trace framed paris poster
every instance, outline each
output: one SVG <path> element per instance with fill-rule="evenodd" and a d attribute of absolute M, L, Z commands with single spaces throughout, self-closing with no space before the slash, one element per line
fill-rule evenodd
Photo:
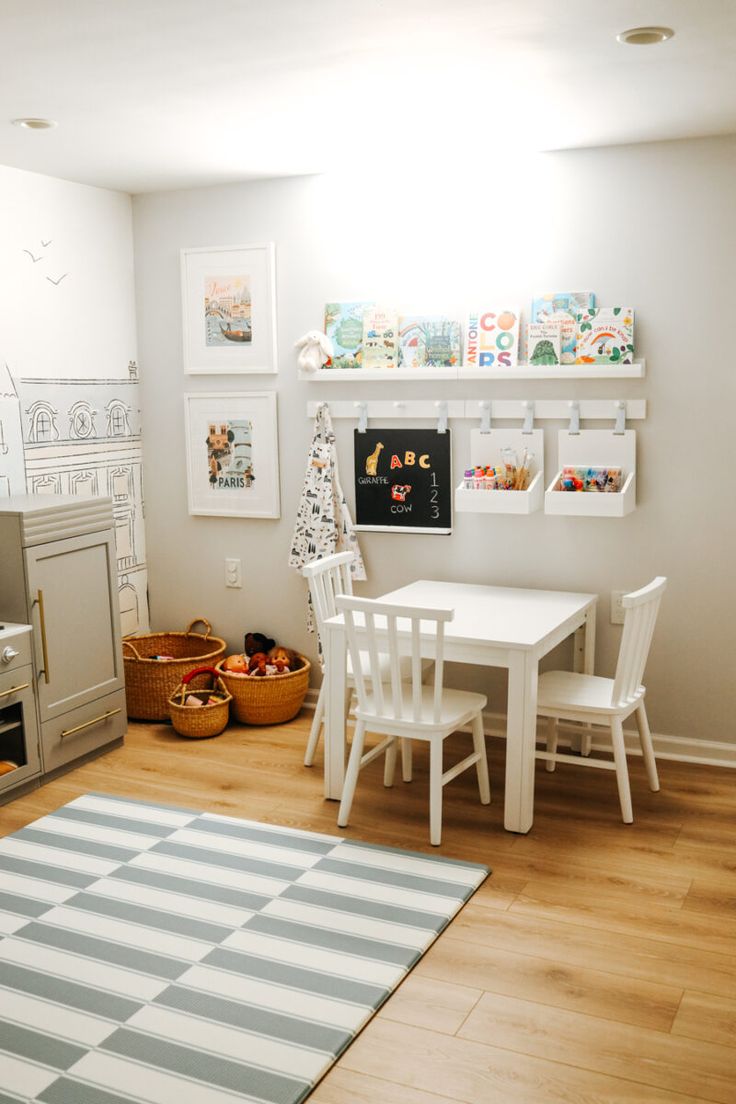
<path fill-rule="evenodd" d="M 280 517 L 276 392 L 261 391 L 253 393 L 189 393 L 184 396 L 185 410 L 189 514 L 200 515 L 264 518 Z"/>
<path fill-rule="evenodd" d="M 240 246 L 181 249 L 184 371 L 190 374 L 273 374 L 277 371 L 275 285 L 275 253 L 273 243 Z"/>

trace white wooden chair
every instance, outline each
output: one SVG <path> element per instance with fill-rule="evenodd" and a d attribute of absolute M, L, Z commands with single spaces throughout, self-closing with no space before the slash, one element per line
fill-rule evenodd
<path fill-rule="evenodd" d="M 538 688 L 538 714 L 548 719 L 547 750 L 537 752 L 537 758 L 546 760 L 546 770 L 554 771 L 557 762 L 573 762 L 577 765 L 615 770 L 623 821 L 633 823 L 632 807 L 622 722 L 635 712 L 642 753 L 650 788 L 654 793 L 660 788 L 644 700 L 646 689 L 641 684 L 660 603 L 667 581 L 665 577 L 657 577 L 648 585 L 623 597 L 622 602 L 625 612 L 624 626 L 618 660 L 614 679 L 563 671 L 548 672 L 540 676 Z M 614 761 L 557 753 L 559 720 L 610 726 Z"/>
<path fill-rule="evenodd" d="M 352 576 L 350 568 L 355 553 L 349 551 L 330 555 L 303 566 L 302 572 L 308 583 L 319 641 L 324 642 L 324 622 L 337 614 L 335 599 L 338 594 L 352 595 Z M 304 766 L 312 767 L 322 730 L 325 710 L 326 682 L 324 678 L 319 693 L 304 759 Z M 402 742 L 402 773 L 404 781 L 412 781 L 411 744 Z M 353 692 L 354 682 L 350 657 L 348 657 L 346 680 L 345 716 L 347 717 Z M 401 674 L 403 679 L 411 672 L 407 657 L 401 657 Z M 384 681 L 391 676 L 386 659 L 381 670 Z M 425 677 L 431 669 L 431 661 L 423 660 L 422 668 Z"/>
<path fill-rule="evenodd" d="M 352 595 L 352 578 L 350 567 L 355 553 L 348 551 L 331 555 L 309 563 L 302 568 L 302 574 L 307 579 L 319 641 L 324 642 L 324 622 L 337 613 L 335 599 L 337 594 Z M 326 681 L 324 677 L 319 693 L 304 759 L 304 766 L 312 767 L 324 720 L 326 689 Z M 348 669 L 345 710 L 347 716 L 352 695 L 352 673 Z"/>
<path fill-rule="evenodd" d="M 442 794 L 443 786 L 472 765 L 476 765 L 481 803 L 491 802 L 482 715 L 487 699 L 484 695 L 443 688 L 444 625 L 454 617 L 454 611 L 399 606 L 371 599 L 337 596 L 335 605 L 345 618 L 346 633 L 357 698 L 356 723 L 338 817 L 339 827 L 347 826 L 360 769 L 385 751 L 384 786 L 393 785 L 398 741 L 424 740 L 430 744 L 430 842 L 437 846 L 441 843 Z M 473 753 L 443 773 L 443 743 L 446 737 L 468 722 L 472 723 Z M 420 637 L 431 639 L 434 662 L 433 682 L 424 684 Z M 367 753 L 363 751 L 366 730 L 384 735 L 384 739 Z M 403 651 L 409 650 L 409 677 L 402 679 L 400 644 L 400 635 L 408 634 L 408 639 L 402 639 Z M 388 664 L 390 678 L 381 677 Z"/>

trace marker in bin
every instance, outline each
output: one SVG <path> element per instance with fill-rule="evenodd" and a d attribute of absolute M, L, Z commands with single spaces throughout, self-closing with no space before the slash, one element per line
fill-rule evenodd
<path fill-rule="evenodd" d="M 622 470 L 617 468 L 566 466 L 562 470 L 559 483 L 559 490 L 574 492 L 592 492 L 615 493 L 620 492 L 622 480 Z"/>
<path fill-rule="evenodd" d="M 524 448 L 520 461 L 514 449 L 504 448 L 501 453 L 502 464 L 494 466 L 479 466 L 465 470 L 464 477 L 464 485 L 465 489 L 484 490 L 526 490 L 529 484 L 530 470 L 535 456 Z"/>

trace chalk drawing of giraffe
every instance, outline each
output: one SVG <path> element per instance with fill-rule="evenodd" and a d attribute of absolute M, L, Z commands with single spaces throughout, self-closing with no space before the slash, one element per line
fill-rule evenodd
<path fill-rule="evenodd" d="M 367 476 L 376 476 L 379 456 L 381 451 L 384 447 L 383 443 L 378 442 L 373 452 L 366 458 L 365 465 L 365 471 Z"/>

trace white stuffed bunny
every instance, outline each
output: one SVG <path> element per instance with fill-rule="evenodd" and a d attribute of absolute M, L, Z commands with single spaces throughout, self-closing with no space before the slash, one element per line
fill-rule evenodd
<path fill-rule="evenodd" d="M 300 350 L 297 359 L 298 366 L 302 371 L 313 372 L 319 370 L 333 354 L 333 348 L 331 340 L 322 332 L 314 330 L 308 332 L 295 343 L 295 347 Z"/>

